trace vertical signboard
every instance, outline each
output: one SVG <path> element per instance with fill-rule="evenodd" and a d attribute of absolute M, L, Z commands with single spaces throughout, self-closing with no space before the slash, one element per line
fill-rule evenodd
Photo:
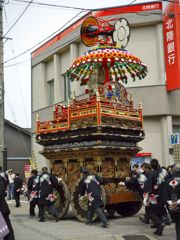
<path fill-rule="evenodd" d="M 180 44 L 179 46 L 180 38 L 179 30 L 180 26 L 180 19 L 178 16 L 180 11 L 180 7 L 179 3 L 175 2 L 164 2 L 163 5 L 163 23 L 164 43 L 165 58 L 166 70 L 166 81 L 167 79 L 166 85 L 167 91 L 171 91 L 173 90 L 180 89 L 180 68 L 179 64 L 180 58 L 179 54 L 180 52 Z"/>
<path fill-rule="evenodd" d="M 171 145 L 175 145 L 180 144 L 180 140 L 179 136 L 180 138 L 179 133 L 174 133 L 170 135 L 170 143 Z"/>
<path fill-rule="evenodd" d="M 28 178 L 31 176 L 31 172 L 32 168 L 31 165 L 27 164 L 25 164 L 24 167 L 25 180 L 27 183 Z"/>

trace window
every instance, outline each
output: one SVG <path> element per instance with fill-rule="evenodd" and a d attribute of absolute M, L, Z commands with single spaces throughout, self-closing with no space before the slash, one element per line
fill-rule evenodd
<path fill-rule="evenodd" d="M 70 81 L 64 73 L 63 77 L 64 81 L 64 99 L 65 101 L 69 99 L 67 98 L 70 98 L 71 92 Z"/>
<path fill-rule="evenodd" d="M 180 125 L 173 125 L 173 133 L 180 133 Z"/>
<path fill-rule="evenodd" d="M 50 105 L 54 104 L 54 80 L 51 80 L 47 82 L 48 86 L 48 104 Z"/>

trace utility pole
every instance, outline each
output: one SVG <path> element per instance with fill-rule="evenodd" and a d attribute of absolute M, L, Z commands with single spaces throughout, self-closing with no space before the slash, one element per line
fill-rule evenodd
<path fill-rule="evenodd" d="M 4 123 L 4 78 L 3 61 L 3 8 L 2 6 L 3 2 L 4 1 L 0 0 L 0 167 L 1 165 L 4 170 L 5 166 L 5 145 Z"/>

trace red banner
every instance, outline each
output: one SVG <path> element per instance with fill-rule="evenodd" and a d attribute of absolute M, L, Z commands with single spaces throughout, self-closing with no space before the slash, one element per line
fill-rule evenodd
<path fill-rule="evenodd" d="M 32 168 L 31 165 L 27 164 L 24 165 L 24 171 L 26 181 L 29 177 L 30 177 Z"/>
<path fill-rule="evenodd" d="M 180 11 L 180 5 L 176 3 L 171 3 L 166 4 L 163 14 L 163 20 L 164 40 L 164 50 L 165 54 L 166 74 L 166 81 L 167 79 L 166 85 L 167 91 L 170 91 L 175 90 L 180 88 L 180 70 L 179 61 L 180 47 L 178 43 L 180 42 L 180 29 L 179 31 L 180 25 L 180 19 L 178 15 L 179 15 Z"/>
<path fill-rule="evenodd" d="M 139 157 L 145 157 L 149 156 L 149 157 L 153 154 L 149 152 L 141 152 L 143 153 L 138 153 L 134 156 Z"/>

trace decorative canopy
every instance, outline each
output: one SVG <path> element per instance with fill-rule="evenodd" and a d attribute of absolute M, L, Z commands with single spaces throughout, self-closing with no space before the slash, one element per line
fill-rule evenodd
<path fill-rule="evenodd" d="M 72 81 L 80 81 L 80 85 L 88 85 L 89 90 L 93 90 L 94 86 L 99 86 L 103 87 L 107 82 L 114 81 L 121 81 L 126 84 L 131 77 L 135 82 L 136 78 L 140 79 L 144 78 L 147 74 L 147 67 L 142 62 L 139 58 L 133 55 L 124 49 L 128 43 L 130 37 L 129 22 L 125 19 L 119 19 L 115 22 L 114 26 L 109 23 L 109 21 L 95 18 L 91 16 L 85 19 L 81 27 L 81 39 L 83 43 L 87 46 L 92 46 L 98 44 L 100 45 L 94 49 L 88 51 L 82 56 L 75 60 L 71 67 L 67 71 L 67 77 Z"/>
<path fill-rule="evenodd" d="M 117 81 L 121 80 L 125 84 L 131 76 L 134 82 L 137 78 L 140 79 L 144 78 L 147 74 L 147 68 L 145 64 L 143 64 L 141 60 L 127 51 L 114 46 L 101 46 L 87 52 L 82 56 L 75 60 L 71 67 L 67 70 L 67 74 L 68 78 L 72 81 L 76 80 L 77 81 L 81 81 L 81 85 L 86 85 L 95 72 L 104 69 L 104 83 L 111 81 Z"/>

